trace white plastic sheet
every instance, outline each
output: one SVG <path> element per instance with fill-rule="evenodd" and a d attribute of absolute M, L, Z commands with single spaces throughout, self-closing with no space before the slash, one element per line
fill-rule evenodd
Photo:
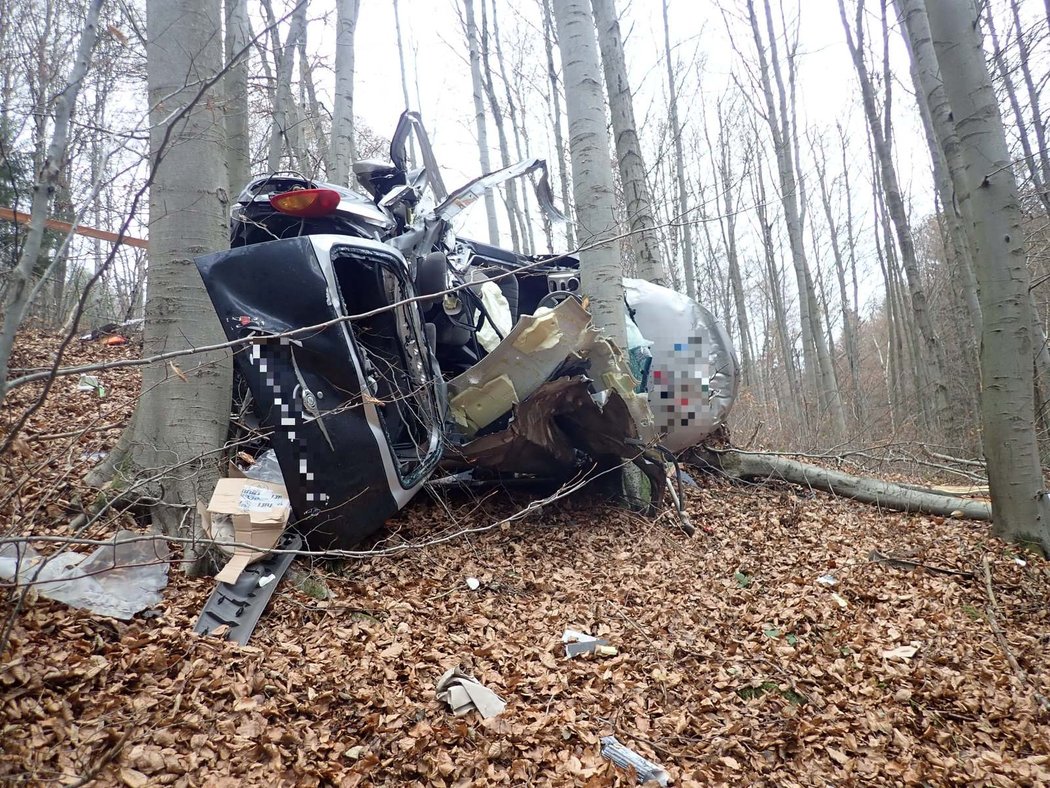
<path fill-rule="evenodd" d="M 7 543 L 0 546 L 0 579 L 20 585 L 32 585 L 41 596 L 101 615 L 126 620 L 138 613 L 159 603 L 168 581 L 169 553 L 167 546 L 161 539 L 149 538 L 131 531 L 123 530 L 116 534 L 112 543 L 101 546 L 89 554 L 64 552 L 44 557 L 25 543 Z"/>

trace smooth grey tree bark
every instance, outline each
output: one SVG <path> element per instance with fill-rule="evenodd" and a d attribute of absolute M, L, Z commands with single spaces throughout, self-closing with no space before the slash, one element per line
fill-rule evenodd
<path fill-rule="evenodd" d="M 662 0 L 662 6 L 664 41 L 664 57 L 667 74 L 668 104 L 668 117 L 674 152 L 677 191 L 676 230 L 680 235 L 682 242 L 684 277 L 687 295 L 693 299 L 696 295 L 695 270 L 695 257 L 692 239 L 692 230 L 688 190 L 686 185 L 684 148 L 682 137 L 683 130 L 679 119 L 677 87 L 674 70 L 670 40 L 668 8 L 668 0 Z"/>
<path fill-rule="evenodd" d="M 32 193 L 29 224 L 17 264 L 9 275 L 7 283 L 7 296 L 0 333 L 0 405 L 6 396 L 9 364 L 16 333 L 26 313 L 32 288 L 32 273 L 42 247 L 49 208 L 66 159 L 71 119 L 81 87 L 90 65 L 91 56 L 98 38 L 98 21 L 103 0 L 92 0 L 87 7 L 82 30 L 74 61 L 66 85 L 56 98 L 53 131 L 43 159 L 37 171 Z"/>
<path fill-rule="evenodd" d="M 481 68 L 481 60 L 478 31 L 474 11 L 474 0 L 462 0 L 464 15 L 465 34 L 467 39 L 473 96 L 475 123 L 479 152 L 479 162 L 483 175 L 491 171 L 490 156 L 484 103 L 485 99 Z M 489 242 L 494 245 L 499 245 L 499 228 L 496 210 L 495 197 L 491 190 L 485 194 L 484 199 L 488 228 Z"/>
<path fill-rule="evenodd" d="M 973 267 L 972 252 L 963 226 L 962 207 L 954 192 L 952 172 L 962 173 L 959 145 L 936 59 L 923 0 L 895 0 L 902 23 L 902 31 L 912 62 L 912 74 L 921 116 L 927 136 L 936 187 L 945 213 L 949 236 L 959 271 L 959 276 L 975 337 L 980 333 L 981 313 Z"/>
<path fill-rule="evenodd" d="M 1025 253 L 1021 209 L 1002 119 L 986 63 L 974 0 L 926 0 L 930 29 L 944 85 L 960 141 L 965 170 L 955 189 L 969 196 L 972 219 L 966 225 L 971 238 L 983 312 L 981 355 L 983 437 L 996 534 L 1012 540 L 1031 544 L 1050 552 L 1050 504 L 1041 467 L 1035 431 L 1032 355 L 1032 320 L 1029 297 L 1030 282 Z"/>
<path fill-rule="evenodd" d="M 621 264 L 618 243 L 614 241 L 601 242 L 617 235 L 614 188 L 610 157 L 610 143 L 605 118 L 605 107 L 601 68 L 589 0 L 553 0 L 554 17 L 557 28 L 564 78 L 577 233 L 580 243 L 586 248 L 579 254 L 583 288 L 590 300 L 590 309 L 595 325 L 622 348 L 627 347 Z"/>
<path fill-rule="evenodd" d="M 227 149 L 228 193 L 234 199 L 250 179 L 250 152 L 248 96 L 249 54 L 247 50 L 251 38 L 246 0 L 225 0 L 225 56 L 228 67 L 223 80 L 225 95 L 225 114 Z"/>
<path fill-rule="evenodd" d="M 150 253 L 143 355 L 222 342 L 225 338 L 193 262 L 194 257 L 226 246 L 225 145 L 221 84 L 206 85 L 221 71 L 223 57 L 221 0 L 147 0 L 147 68 L 151 114 L 150 155 L 153 180 L 150 192 Z M 228 352 L 197 355 L 185 366 L 153 364 L 143 368 L 142 395 L 131 423 L 104 468 L 126 476 L 114 481 L 117 490 L 134 476 L 156 476 L 144 493 L 154 501 L 153 523 L 166 533 L 189 537 L 199 536 L 195 515 L 195 502 L 208 497 L 219 474 L 220 451 L 227 433 L 231 384 L 231 364 Z M 187 558 L 195 558 L 194 546 L 187 545 Z"/>
<path fill-rule="evenodd" d="M 657 284 L 665 284 L 665 270 L 659 248 L 659 242 L 646 173 L 646 169 L 637 132 L 631 87 L 629 81 L 615 0 L 591 0 L 611 112 L 613 133 L 627 217 L 627 225 L 631 232 L 630 243 L 636 260 L 638 277 Z"/>
<path fill-rule="evenodd" d="M 354 40 L 359 12 L 359 0 L 336 0 L 336 41 L 335 86 L 328 160 L 328 176 L 334 183 L 344 186 L 349 184 L 354 155 L 354 112 L 353 108 L 355 47 Z"/>

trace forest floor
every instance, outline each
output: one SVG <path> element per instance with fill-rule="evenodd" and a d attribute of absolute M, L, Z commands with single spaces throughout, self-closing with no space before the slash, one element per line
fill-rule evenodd
<path fill-rule="evenodd" d="M 8 648 L 0 657 L 0 781 L 6 784 L 245 785 L 631 785 L 632 778 L 599 757 L 599 738 L 609 734 L 667 768 L 677 785 L 1029 785 L 1050 783 L 1050 716 L 1038 698 L 1050 696 L 1050 564 L 989 536 L 986 524 L 892 513 L 781 484 L 742 485 L 695 473 L 700 486 L 685 488 L 696 537 L 685 537 L 670 518 L 647 521 L 584 495 L 544 507 L 524 520 L 394 556 L 292 566 L 247 647 L 193 634 L 193 624 L 215 581 L 173 570 L 157 616 L 122 623 L 35 597 L 17 619 Z M 75 391 L 76 379 L 62 381 L 9 456 L 0 460 L 0 515 L 7 533 L 62 532 L 91 453 L 113 445 L 115 428 L 67 438 L 39 437 L 124 421 L 134 404 L 136 373 L 100 373 L 106 397 Z M 501 492 L 422 497 L 390 524 L 383 545 L 405 544 L 444 530 L 495 523 L 528 502 Z M 459 665 L 508 702 L 497 718 L 455 717 L 435 698 L 435 681 Z M 606 637 L 620 651 L 616 656 L 565 659 L 560 637 L 567 627 Z M 52 346 L 46 336 L 25 336 L 14 366 L 38 365 Z M 135 352 L 92 345 L 76 347 L 74 361 Z M 2 427 L 36 395 L 18 390 Z M 870 560 L 872 550 L 926 566 Z M 995 600 L 991 605 L 983 566 L 988 564 Z M 9 600 L 0 602 L 0 620 L 12 613 Z M 997 627 L 1018 669 L 1010 667 Z"/>

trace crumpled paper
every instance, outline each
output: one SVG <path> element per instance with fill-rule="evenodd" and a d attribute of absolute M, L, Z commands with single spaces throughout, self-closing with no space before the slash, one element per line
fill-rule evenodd
<path fill-rule="evenodd" d="M 506 703 L 493 692 L 482 685 L 475 679 L 457 668 L 450 668 L 439 680 L 436 685 L 438 700 L 448 704 L 455 716 L 462 716 L 476 709 L 484 719 L 495 717 L 504 710 Z"/>

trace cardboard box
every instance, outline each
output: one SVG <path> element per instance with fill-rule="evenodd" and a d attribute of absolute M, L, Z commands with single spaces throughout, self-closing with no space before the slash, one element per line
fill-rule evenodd
<path fill-rule="evenodd" d="M 244 478 L 220 478 L 207 507 L 198 502 L 198 511 L 207 532 L 216 539 L 214 518 L 219 515 L 229 516 L 233 526 L 232 541 L 245 545 L 233 547 L 231 558 L 216 577 L 219 582 L 234 583 L 249 564 L 262 558 L 271 550 L 286 527 L 291 514 L 290 505 L 285 486 L 277 484 Z M 229 553 L 229 547 L 221 549 Z"/>

